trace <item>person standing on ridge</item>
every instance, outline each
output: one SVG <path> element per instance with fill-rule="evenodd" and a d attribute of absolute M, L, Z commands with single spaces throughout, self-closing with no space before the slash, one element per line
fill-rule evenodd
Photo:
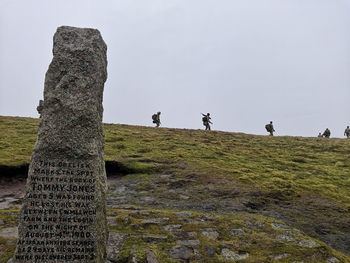
<path fill-rule="evenodd" d="M 36 109 L 37 109 L 37 111 L 40 116 L 41 119 L 41 115 L 44 108 L 44 101 L 43 100 L 39 100 L 39 104 Z"/>
<path fill-rule="evenodd" d="M 157 112 L 157 113 L 152 115 L 152 120 L 154 124 L 156 124 L 157 129 L 159 127 L 161 123 L 160 120 L 160 116 L 161 112 Z"/>
<path fill-rule="evenodd" d="M 320 131 L 317 137 L 320 138 L 322 138 L 323 137 Z"/>
<path fill-rule="evenodd" d="M 205 126 L 205 130 L 211 130 L 210 124 L 212 124 L 210 114 L 211 113 L 207 113 L 206 115 L 202 113 L 201 113 L 203 117 L 202 118 L 203 125 Z"/>
<path fill-rule="evenodd" d="M 273 125 L 273 123 L 271 120 L 270 123 L 265 125 L 265 129 L 268 130 L 266 131 L 270 133 L 270 136 L 273 136 L 273 132 L 275 132 Z"/>
<path fill-rule="evenodd" d="M 345 137 L 350 138 L 350 129 L 348 125 L 344 132 L 344 136 L 347 136 Z"/>
<path fill-rule="evenodd" d="M 326 138 L 330 138 L 331 133 L 329 129 L 327 127 L 326 129 L 323 133 L 322 136 Z"/>

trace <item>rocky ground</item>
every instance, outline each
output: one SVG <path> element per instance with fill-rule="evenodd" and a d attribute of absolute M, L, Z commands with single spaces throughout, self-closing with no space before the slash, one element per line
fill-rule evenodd
<path fill-rule="evenodd" d="M 140 175 L 109 176 L 108 213 L 108 223 L 110 231 L 108 246 L 108 258 L 110 262 L 146 262 L 150 263 L 183 262 L 330 262 L 349 262 L 349 258 L 344 254 L 332 249 L 325 243 L 294 227 L 292 216 L 287 221 L 288 209 L 281 209 L 286 206 L 285 199 L 273 204 L 265 197 L 240 192 L 238 188 L 234 191 L 217 191 L 208 184 L 202 188 L 195 185 L 190 177 L 180 178 L 170 174 L 153 174 L 149 175 L 139 174 Z M 14 251 L 17 232 L 17 217 L 26 182 L 22 179 L 2 182 L 0 186 L 0 246 L 1 262 L 6 262 Z M 334 229 L 329 229 L 326 221 L 322 224 L 317 223 L 320 234 L 326 235 L 330 241 L 343 236 L 332 237 L 329 232 L 336 233 Z M 209 198 L 203 200 L 201 194 L 204 190 Z M 310 212 L 310 220 L 316 220 Z M 304 210 L 304 214 L 311 211 Z M 275 206 L 280 206 L 279 211 Z M 345 227 L 339 224 L 339 228 Z M 346 220 L 339 218 L 335 220 Z"/>

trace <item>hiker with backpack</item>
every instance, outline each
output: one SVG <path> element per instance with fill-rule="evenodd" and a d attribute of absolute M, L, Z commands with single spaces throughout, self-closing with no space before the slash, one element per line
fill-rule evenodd
<path fill-rule="evenodd" d="M 157 113 L 152 115 L 152 121 L 155 125 L 156 123 L 156 127 L 159 127 L 161 123 L 160 120 L 160 116 L 161 112 L 157 112 Z"/>
<path fill-rule="evenodd" d="M 203 125 L 205 126 L 205 130 L 211 130 L 210 124 L 211 124 L 213 123 L 209 120 L 211 120 L 210 113 L 205 114 L 201 113 L 203 117 L 202 118 Z"/>
<path fill-rule="evenodd" d="M 273 123 L 271 120 L 270 123 L 265 125 L 265 129 L 268 130 L 266 131 L 270 133 L 270 136 L 273 136 L 273 132 L 275 132 L 273 125 Z"/>
<path fill-rule="evenodd" d="M 331 133 L 329 129 L 327 127 L 326 129 L 323 133 L 322 136 L 326 138 L 330 138 Z"/>
<path fill-rule="evenodd" d="M 347 136 L 345 137 L 350 138 L 350 129 L 348 125 L 344 132 L 344 136 Z"/>

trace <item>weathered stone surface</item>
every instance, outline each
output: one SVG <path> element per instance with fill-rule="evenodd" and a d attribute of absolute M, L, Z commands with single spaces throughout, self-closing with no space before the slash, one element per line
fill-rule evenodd
<path fill-rule="evenodd" d="M 10 197 L 6 197 L 0 200 L 0 209 L 7 209 L 9 208 L 19 206 L 17 207 L 21 207 L 17 204 L 19 200 L 16 198 Z"/>
<path fill-rule="evenodd" d="M 108 218 L 107 216 L 107 223 L 109 226 L 113 226 L 117 225 L 116 217 L 109 216 Z"/>
<path fill-rule="evenodd" d="M 174 224 L 172 225 L 166 225 L 164 228 L 166 231 L 173 232 L 180 230 L 182 227 L 182 225 L 178 224 Z"/>
<path fill-rule="evenodd" d="M 211 257 L 215 256 L 216 252 L 216 248 L 211 246 L 206 246 L 205 248 L 206 254 L 210 257 Z"/>
<path fill-rule="evenodd" d="M 306 248 L 313 248 L 321 246 L 313 240 L 309 239 L 311 240 L 304 239 L 306 240 L 300 240 L 298 243 L 299 246 Z"/>
<path fill-rule="evenodd" d="M 249 255 L 248 253 L 237 253 L 226 248 L 223 249 L 221 254 L 225 260 L 230 261 L 237 261 L 246 259 L 250 256 Z"/>
<path fill-rule="evenodd" d="M 53 59 L 46 74 L 44 93 L 44 99 L 37 139 L 29 169 L 26 191 L 20 218 L 19 237 L 13 262 L 105 262 L 106 246 L 108 235 L 106 217 L 106 208 L 105 201 L 107 184 L 103 156 L 103 138 L 102 117 L 103 109 L 102 104 L 104 83 L 107 77 L 106 46 L 98 30 L 67 27 L 59 27 L 54 36 Z"/>
<path fill-rule="evenodd" d="M 109 236 L 107 250 L 107 259 L 113 262 L 114 261 L 115 261 L 121 249 L 123 244 L 127 237 L 127 235 L 126 234 L 116 233 L 109 233 Z"/>
<path fill-rule="evenodd" d="M 190 247 L 199 247 L 200 243 L 200 241 L 198 240 L 178 240 L 176 243 L 176 245 Z"/>
<path fill-rule="evenodd" d="M 284 254 L 280 254 L 275 256 L 270 257 L 274 260 L 281 260 L 289 257 L 291 255 L 287 253 L 282 253 Z"/>
<path fill-rule="evenodd" d="M 163 235 L 162 235 L 147 234 L 142 236 L 142 240 L 143 240 L 148 243 L 156 243 L 165 242 L 168 238 L 167 236 Z"/>
<path fill-rule="evenodd" d="M 173 247 L 172 248 L 170 251 L 169 256 L 174 259 L 187 260 L 189 260 L 193 258 L 194 256 L 194 252 L 192 248 L 185 246 L 178 245 Z"/>
<path fill-rule="evenodd" d="M 146 253 L 146 262 L 149 263 L 158 263 L 158 259 L 157 261 L 155 254 L 151 251 L 149 249 Z"/>
<path fill-rule="evenodd" d="M 327 263 L 336 263 L 340 262 L 337 258 L 333 257 L 329 257 L 327 260 Z"/>
<path fill-rule="evenodd" d="M 236 237 L 240 237 L 244 235 L 244 230 L 240 228 L 235 228 L 237 229 L 232 229 L 230 232 L 232 236 Z"/>
<path fill-rule="evenodd" d="M 16 227 L 10 227 L 6 228 L 0 229 L 0 237 L 9 238 L 17 238 L 18 236 L 18 228 Z"/>
<path fill-rule="evenodd" d="M 203 235 L 209 239 L 213 240 L 217 240 L 219 236 L 219 233 L 214 229 L 209 228 L 207 229 L 206 229 L 202 231 L 202 235 Z"/>

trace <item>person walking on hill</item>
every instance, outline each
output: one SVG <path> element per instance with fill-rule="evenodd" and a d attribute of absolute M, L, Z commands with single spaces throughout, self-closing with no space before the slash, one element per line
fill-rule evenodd
<path fill-rule="evenodd" d="M 273 132 L 275 132 L 274 128 L 273 123 L 271 120 L 270 123 L 265 125 L 265 129 L 268 130 L 266 131 L 270 133 L 270 136 L 273 136 Z"/>
<path fill-rule="evenodd" d="M 330 138 L 331 133 L 329 129 L 327 127 L 326 129 L 323 133 L 322 136 L 326 138 Z"/>
<path fill-rule="evenodd" d="M 157 129 L 159 127 L 161 123 L 160 118 L 161 112 L 157 112 L 157 113 L 152 115 L 152 120 L 154 124 L 156 124 Z"/>
<path fill-rule="evenodd" d="M 348 125 L 344 132 L 344 136 L 347 136 L 345 137 L 350 138 L 350 129 Z"/>
<path fill-rule="evenodd" d="M 205 126 L 205 130 L 211 130 L 210 124 L 212 124 L 211 120 L 210 113 L 205 114 L 201 113 L 203 117 L 202 118 L 203 125 Z"/>
<path fill-rule="evenodd" d="M 39 104 L 36 109 L 37 109 L 37 111 L 40 116 L 41 119 L 41 115 L 44 107 L 44 101 L 43 100 L 39 100 Z"/>

